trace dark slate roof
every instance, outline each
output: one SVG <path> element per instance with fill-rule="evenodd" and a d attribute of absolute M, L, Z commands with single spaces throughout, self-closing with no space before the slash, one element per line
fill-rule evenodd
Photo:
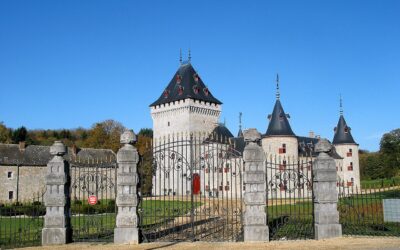
<path fill-rule="evenodd" d="M 316 157 L 317 155 L 315 151 L 314 152 L 315 145 L 319 140 L 318 138 L 314 138 L 308 137 L 297 136 L 298 142 L 298 146 L 299 150 L 298 153 L 300 157 L 305 157 L 309 156 Z M 335 147 L 334 146 L 329 154 L 329 155 L 335 159 L 342 159 L 342 158 L 336 151 Z"/>
<path fill-rule="evenodd" d="M 158 105 L 186 99 L 188 98 L 217 104 L 223 104 L 219 100 L 214 97 L 198 75 L 195 70 L 190 63 L 186 63 L 181 65 L 166 88 L 158 99 L 149 106 L 154 106 Z"/>
<path fill-rule="evenodd" d="M 290 126 L 288 119 L 288 115 L 284 112 L 283 108 L 279 99 L 277 99 L 271 116 L 270 115 L 270 120 L 268 128 L 266 132 L 265 136 L 295 136 L 295 135 Z"/>
<path fill-rule="evenodd" d="M 30 145 L 26 146 L 24 150 L 20 150 L 19 145 L 17 144 L 0 144 L 0 165 L 12 165 L 35 166 L 46 166 L 49 161 L 52 157 L 50 154 L 50 146 Z M 112 150 L 106 149 L 101 149 L 83 148 L 77 150 L 76 156 L 71 154 L 73 150 L 69 149 L 67 154 L 63 157 L 66 159 L 75 158 L 81 159 L 82 161 L 87 160 L 107 159 L 115 162 L 115 154 Z"/>
<path fill-rule="evenodd" d="M 347 126 L 346 122 L 343 115 L 340 115 L 340 117 L 338 123 L 336 128 L 335 126 L 334 133 L 333 144 L 356 144 L 351 134 L 351 128 Z"/>

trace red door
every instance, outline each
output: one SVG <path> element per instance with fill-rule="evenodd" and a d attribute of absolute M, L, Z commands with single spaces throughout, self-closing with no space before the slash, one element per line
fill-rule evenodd
<path fill-rule="evenodd" d="M 193 194 L 197 195 L 200 194 L 200 175 L 196 173 L 194 173 L 193 176 Z"/>

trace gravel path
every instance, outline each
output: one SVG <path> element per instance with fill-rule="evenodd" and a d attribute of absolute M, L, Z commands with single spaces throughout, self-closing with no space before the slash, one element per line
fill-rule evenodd
<path fill-rule="evenodd" d="M 96 249 L 103 250 L 107 249 L 116 250 L 137 250 L 178 249 L 178 250 L 189 249 L 208 250 L 221 249 L 225 250 L 262 249 L 293 249 L 297 250 L 306 249 L 320 250 L 341 249 L 361 249 L 365 250 L 378 249 L 400 249 L 400 238 L 392 237 L 344 237 L 342 238 L 318 241 L 312 240 L 284 241 L 275 241 L 267 243 L 215 243 L 199 242 L 191 243 L 187 242 L 177 243 L 154 243 L 135 245 L 127 245 L 101 244 L 89 243 L 71 244 L 60 246 L 24 248 L 28 249 L 65 250 L 80 249 L 87 250 Z"/>

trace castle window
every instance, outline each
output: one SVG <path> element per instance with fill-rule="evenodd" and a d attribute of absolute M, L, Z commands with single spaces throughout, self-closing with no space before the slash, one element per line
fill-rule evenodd
<path fill-rule="evenodd" d="M 176 83 L 179 84 L 181 83 L 181 79 L 182 79 L 180 75 L 177 75 L 176 78 Z"/>
<path fill-rule="evenodd" d="M 348 153 L 347 151 L 347 157 L 351 157 L 352 155 L 352 149 L 349 149 Z"/>
<path fill-rule="evenodd" d="M 164 90 L 164 93 L 163 91 L 164 98 L 168 98 L 169 94 L 169 91 L 168 90 Z"/>
<path fill-rule="evenodd" d="M 279 154 L 283 154 L 286 153 L 286 144 L 282 144 L 282 146 L 283 147 L 279 148 Z"/>
<path fill-rule="evenodd" d="M 353 171 L 353 162 L 350 162 L 350 165 L 348 167 L 348 171 Z"/>
<path fill-rule="evenodd" d="M 9 200 L 13 200 L 14 198 L 14 192 L 13 191 L 9 191 L 8 198 Z"/>
<path fill-rule="evenodd" d="M 203 91 L 206 96 L 210 95 L 209 94 L 209 92 L 208 88 L 204 88 Z"/>
<path fill-rule="evenodd" d="M 279 165 L 279 169 L 280 171 L 284 171 L 286 168 L 286 160 L 283 160 L 282 164 Z"/>
<path fill-rule="evenodd" d="M 193 85 L 193 90 L 195 94 L 198 94 L 200 90 L 200 89 L 196 84 L 194 87 Z"/>
<path fill-rule="evenodd" d="M 12 179 L 13 175 L 13 172 L 9 171 L 7 173 L 7 177 L 8 179 Z"/>
<path fill-rule="evenodd" d="M 197 82 L 199 81 L 199 77 L 197 73 L 193 75 L 193 77 L 196 83 Z"/>
<path fill-rule="evenodd" d="M 183 91 L 184 89 L 181 85 L 178 89 L 178 94 L 181 95 L 183 94 Z"/>
<path fill-rule="evenodd" d="M 349 132 L 349 128 L 347 126 L 344 128 L 344 132 L 347 133 Z"/>
<path fill-rule="evenodd" d="M 170 126 L 170 122 L 168 121 L 167 125 Z"/>

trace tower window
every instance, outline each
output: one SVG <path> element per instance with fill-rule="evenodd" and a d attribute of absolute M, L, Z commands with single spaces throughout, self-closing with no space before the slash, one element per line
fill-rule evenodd
<path fill-rule="evenodd" d="M 348 169 L 350 171 L 353 171 L 353 162 L 350 162 L 350 166 L 349 164 Z"/>
<path fill-rule="evenodd" d="M 182 79 L 180 75 L 177 75 L 176 78 L 176 83 L 179 84 L 181 83 L 181 79 Z"/>
<path fill-rule="evenodd" d="M 283 154 L 286 153 L 286 144 L 282 144 L 282 146 L 283 147 L 279 148 L 279 154 Z"/>
<path fill-rule="evenodd" d="M 170 122 L 168 121 L 167 125 L 170 126 Z"/>
<path fill-rule="evenodd" d="M 14 192 L 13 191 L 9 191 L 9 192 L 8 196 L 9 200 L 13 200 L 14 198 Z"/>
<path fill-rule="evenodd" d="M 183 94 L 183 90 L 184 90 L 182 86 L 181 85 L 178 89 L 178 94 L 181 95 Z"/>
<path fill-rule="evenodd" d="M 349 128 L 347 126 L 344 128 L 344 132 L 347 133 L 349 132 Z"/>
<path fill-rule="evenodd" d="M 204 88 L 203 91 L 206 96 L 210 95 L 209 94 L 209 92 L 208 88 Z"/>
<path fill-rule="evenodd" d="M 10 179 L 13 177 L 13 173 L 10 171 L 8 171 L 7 174 L 7 178 Z"/>
<path fill-rule="evenodd" d="M 347 153 L 347 157 L 351 157 L 352 155 L 352 150 L 351 147 Z"/>

